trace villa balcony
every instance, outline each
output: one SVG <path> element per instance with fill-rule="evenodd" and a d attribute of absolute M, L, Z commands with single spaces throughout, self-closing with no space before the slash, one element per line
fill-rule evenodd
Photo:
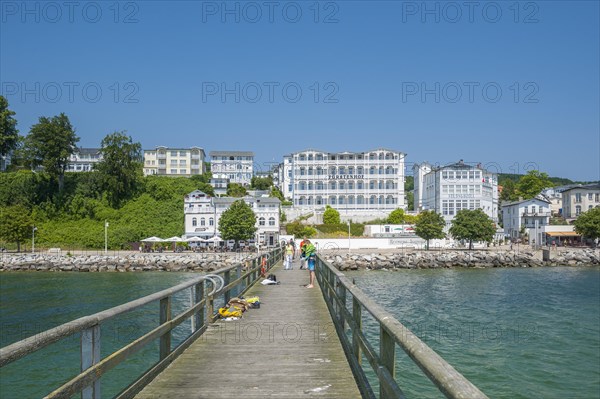
<path fill-rule="evenodd" d="M 549 217 L 551 216 L 551 212 L 547 211 L 549 212 L 538 212 L 534 213 L 532 212 L 526 213 L 528 212 L 524 212 L 520 215 L 523 217 Z"/>

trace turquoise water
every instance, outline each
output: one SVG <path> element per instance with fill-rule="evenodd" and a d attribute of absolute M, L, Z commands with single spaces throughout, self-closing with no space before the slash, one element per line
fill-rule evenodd
<path fill-rule="evenodd" d="M 175 285 L 198 274 L 182 273 L 0 273 L 0 347 L 4 346 L 74 319 L 103 310 Z M 60 386 L 78 373 L 80 360 L 79 351 L 80 333 L 44 349 L 0 369 L 0 398 L 35 398 L 42 397 Z M 157 326 L 159 318 L 158 303 L 153 303 L 129 314 L 118 317 L 101 326 L 101 353 L 103 357 L 124 346 Z M 102 378 L 102 397 L 111 397 L 115 395 L 158 360 L 158 343 L 155 342 L 111 371 Z M 173 314 L 181 310 L 189 301 L 189 291 L 174 297 Z M 174 331 L 173 342 L 178 344 L 190 331 L 190 322 L 184 323 Z"/>
<path fill-rule="evenodd" d="M 431 270 L 371 271 L 347 273 L 366 292 L 387 309 L 453 366 L 491 398 L 522 399 L 535 398 L 556 398 L 589 399 L 600 398 L 600 268 L 557 268 L 457 269 Z M 402 351 L 398 348 L 396 374 L 405 393 L 411 398 L 437 398 L 442 396 Z M 379 329 L 371 328 L 369 336 L 378 337 Z"/>
<path fill-rule="evenodd" d="M 395 272 L 375 271 L 347 273 L 365 290 L 491 398 L 560 398 L 589 399 L 600 398 L 600 268 L 540 268 L 536 269 L 485 269 L 403 270 Z M 0 346 L 6 345 L 78 317 L 102 310 L 174 285 L 196 275 L 180 273 L 0 273 Z M 34 398 L 43 396 L 77 373 L 79 362 L 79 336 L 52 346 L 0 369 L 0 398 Z M 102 356 L 106 355 L 156 326 L 159 317 L 156 303 L 126 317 L 121 317 L 102 327 Z M 103 397 L 112 397 L 158 359 L 156 343 L 106 375 L 102 381 Z M 437 398 L 442 396 L 398 349 L 397 376 L 403 389 L 409 398 Z M 189 331 L 189 323 L 177 328 L 173 341 L 181 340 Z M 189 300 L 185 294 L 174 300 L 174 313 Z M 373 329 L 368 333 L 375 338 L 379 332 Z"/>

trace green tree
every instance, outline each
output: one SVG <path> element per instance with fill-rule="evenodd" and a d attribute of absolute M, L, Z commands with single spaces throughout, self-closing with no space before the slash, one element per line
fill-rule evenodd
<path fill-rule="evenodd" d="M 546 173 L 535 170 L 531 170 L 525 175 L 521 177 L 515 187 L 517 196 L 519 197 L 523 197 L 523 199 L 529 199 L 533 198 L 539 194 L 542 190 L 546 188 L 553 187 L 554 183 L 551 181 Z"/>
<path fill-rule="evenodd" d="M 458 211 L 453 220 L 449 233 L 457 240 L 469 240 L 469 249 L 472 249 L 472 245 L 473 241 L 480 241 L 491 242 L 496 231 L 496 227 L 493 221 L 480 209 L 470 210 L 465 209 Z"/>
<path fill-rule="evenodd" d="M 235 197 L 243 197 L 249 194 L 248 193 L 246 189 L 246 188 L 239 184 L 235 183 L 229 183 L 227 187 L 226 195 L 228 196 Z"/>
<path fill-rule="evenodd" d="M 221 233 L 221 237 L 226 240 L 245 240 L 253 238 L 257 228 L 255 227 L 256 221 L 255 215 L 251 208 L 242 200 L 237 200 L 222 214 L 219 220 L 219 230 Z"/>
<path fill-rule="evenodd" d="M 16 128 L 17 122 L 15 118 L 14 119 L 15 112 L 8 109 L 8 102 L 6 98 L 0 95 L 0 157 L 3 157 L 9 154 L 17 148 L 20 142 L 20 137 Z"/>
<path fill-rule="evenodd" d="M 403 224 L 405 221 L 405 213 L 403 209 L 399 208 L 397 208 L 391 212 L 387 219 L 387 223 L 392 224 Z"/>
<path fill-rule="evenodd" d="M 406 193 L 407 210 L 414 211 L 414 192 L 412 191 L 410 191 Z"/>
<path fill-rule="evenodd" d="M 75 133 L 75 131 L 68 118 L 63 112 L 59 115 L 51 118 L 44 117 L 40 117 L 38 123 L 32 126 L 29 134 L 25 140 L 25 150 L 28 164 L 33 168 L 39 166 L 43 166 L 45 170 L 53 179 L 58 181 L 58 190 L 60 194 L 64 187 L 64 174 L 68 165 L 70 155 L 74 153 L 76 149 L 76 145 L 79 140 Z"/>
<path fill-rule="evenodd" d="M 415 234 L 420 237 L 426 240 L 426 249 L 429 250 L 429 241 L 432 239 L 441 239 L 446 237 L 443 231 L 445 226 L 445 222 L 442 216 L 434 211 L 425 210 L 419 214 L 415 223 Z"/>
<path fill-rule="evenodd" d="M 505 179 L 501 181 L 500 180 L 499 185 L 502 186 L 502 191 L 500 194 L 500 201 L 514 201 L 518 199 L 518 195 L 516 191 L 516 183 L 511 179 Z"/>
<path fill-rule="evenodd" d="M 261 177 L 253 176 L 251 180 L 251 188 L 258 190 L 268 190 L 273 184 L 273 180 L 271 176 L 265 177 Z"/>
<path fill-rule="evenodd" d="M 595 239 L 600 238 L 600 210 L 599 206 L 580 214 L 579 217 L 572 223 L 575 227 L 575 231 L 583 236 L 591 239 Z"/>
<path fill-rule="evenodd" d="M 341 223 L 340 219 L 340 215 L 338 211 L 328 205 L 327 205 L 325 210 L 323 214 L 323 223 L 326 225 L 340 224 Z"/>
<path fill-rule="evenodd" d="M 281 202 L 284 202 L 285 200 L 284 196 L 280 189 L 274 186 L 271 189 L 270 193 L 270 197 L 278 198 Z"/>
<path fill-rule="evenodd" d="M 116 208 L 120 206 L 124 200 L 131 198 L 136 193 L 142 177 L 142 152 L 140 143 L 134 143 L 131 137 L 122 132 L 115 132 L 108 135 L 102 140 L 100 152 L 103 158 L 96 166 L 96 168 L 100 174 L 103 184 L 103 188 L 106 193 L 110 205 Z"/>
<path fill-rule="evenodd" d="M 317 232 L 315 228 L 307 226 L 297 221 L 286 224 L 286 230 L 287 234 L 293 235 L 297 238 L 307 237 L 308 238 L 313 237 Z"/>
<path fill-rule="evenodd" d="M 30 215 L 29 210 L 25 207 L 21 205 L 17 205 L 13 206 L 0 208 L 0 238 L 8 242 L 15 242 L 17 245 L 17 251 L 20 252 L 21 243 L 32 237 L 32 232 L 33 224 Z"/>

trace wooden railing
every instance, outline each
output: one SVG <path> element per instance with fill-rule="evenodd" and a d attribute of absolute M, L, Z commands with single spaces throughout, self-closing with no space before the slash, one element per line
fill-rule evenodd
<path fill-rule="evenodd" d="M 69 398 L 80 391 L 83 399 L 99 399 L 101 395 L 100 378 L 106 373 L 153 341 L 159 339 L 160 356 L 158 361 L 148 370 L 118 395 L 117 398 L 131 398 L 136 394 L 198 338 L 217 317 L 214 308 L 216 300 L 222 299 L 225 304 L 231 297 L 241 295 L 260 278 L 263 256 L 267 255 L 266 270 L 270 269 L 281 257 L 281 248 L 276 249 L 248 261 L 246 265 L 239 264 L 217 270 L 212 274 L 200 276 L 175 286 L 95 314 L 83 317 L 61 325 L 0 349 L 0 368 L 52 344 L 56 342 L 80 333 L 81 372 L 57 389 L 46 396 L 46 398 Z M 160 321 L 157 327 L 102 359 L 100 358 L 101 332 L 102 324 L 115 317 L 135 310 L 152 302 L 158 302 L 160 313 Z M 190 289 L 190 306 L 174 317 L 171 312 L 172 299 L 174 294 Z M 171 331 L 187 319 L 191 319 L 191 332 L 178 346 L 171 348 Z M 212 286 L 209 293 L 207 283 Z"/>
<path fill-rule="evenodd" d="M 403 398 L 404 394 L 396 381 L 395 370 L 396 361 L 395 357 L 397 344 L 448 399 L 482 399 L 488 397 L 449 364 L 388 312 L 371 299 L 342 273 L 317 256 L 316 274 L 339 337 L 363 397 L 370 398 Z M 379 354 L 375 349 L 363 330 L 363 309 L 368 312 L 379 326 Z M 368 361 L 379 382 L 379 394 L 375 395 L 362 364 L 363 354 Z M 345 330 L 346 325 L 351 328 L 351 339 L 347 336 Z"/>

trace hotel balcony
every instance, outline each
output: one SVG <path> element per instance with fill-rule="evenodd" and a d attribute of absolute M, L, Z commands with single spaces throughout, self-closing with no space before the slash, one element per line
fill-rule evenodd
<path fill-rule="evenodd" d="M 520 215 L 523 217 L 549 217 L 551 216 L 551 212 L 534 212 L 536 213 L 531 212 L 527 213 L 528 212 L 524 212 Z"/>

